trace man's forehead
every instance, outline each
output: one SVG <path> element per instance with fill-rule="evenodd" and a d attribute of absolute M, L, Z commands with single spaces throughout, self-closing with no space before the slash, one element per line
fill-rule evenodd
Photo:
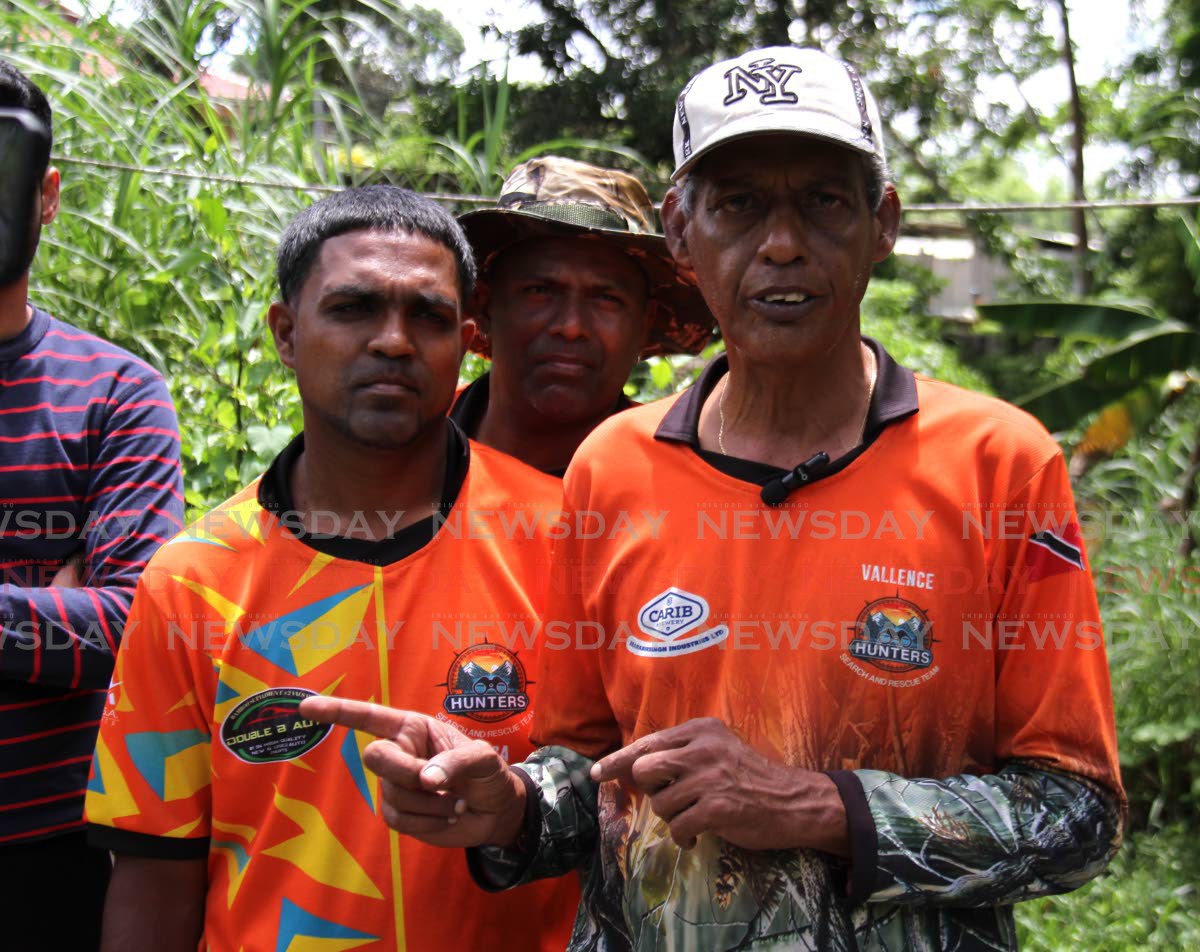
<path fill-rule="evenodd" d="M 325 240 L 320 247 L 313 269 L 314 276 L 319 273 L 324 282 L 336 281 L 348 273 L 383 275 L 400 270 L 410 271 L 415 269 L 428 274 L 444 274 L 450 280 L 457 280 L 457 263 L 452 252 L 444 245 L 420 233 L 374 229 L 360 229 L 333 236 Z"/>
<path fill-rule="evenodd" d="M 640 284 L 646 281 L 643 270 L 634 258 L 618 243 L 596 236 L 555 236 L 526 239 L 502 251 L 496 258 L 492 267 L 493 272 L 516 278 L 540 274 L 547 275 L 562 271 L 584 271 L 594 278 L 601 277 L 616 284 Z"/>
<path fill-rule="evenodd" d="M 386 255 L 396 251 L 428 256 L 433 259 L 443 256 L 452 256 L 451 250 L 443 244 L 419 232 L 378 228 L 364 228 L 343 232 L 325 239 L 320 248 L 318 260 L 324 257 L 350 254 L 357 255 L 375 251 Z"/>
<path fill-rule="evenodd" d="M 729 178 L 749 178 L 771 176 L 783 171 L 795 174 L 851 180 L 862 175 L 864 170 L 862 153 L 817 137 L 774 133 L 743 138 L 724 144 L 703 158 L 692 174 L 703 180 L 717 181 Z"/>
<path fill-rule="evenodd" d="M 365 291 L 373 288 L 383 293 L 391 286 L 404 285 L 411 289 L 440 294 L 459 300 L 457 262 L 451 250 L 439 242 L 419 233 L 373 229 L 359 229 L 330 237 L 322 243 L 312 268 L 301 290 L 301 294 L 323 295 L 341 289 L 357 288 Z"/>

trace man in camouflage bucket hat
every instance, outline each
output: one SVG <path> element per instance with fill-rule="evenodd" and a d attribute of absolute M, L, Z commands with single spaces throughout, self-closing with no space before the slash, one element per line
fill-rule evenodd
<path fill-rule="evenodd" d="M 460 218 L 481 267 L 474 309 L 480 332 L 472 349 L 493 359 L 491 371 L 463 390 L 450 414 L 469 436 L 560 477 L 579 444 L 603 419 L 632 405 L 622 389 L 638 358 L 673 353 L 697 353 L 711 337 L 713 322 L 691 275 L 675 266 L 663 237 L 654 232 L 654 212 L 647 190 L 630 174 L 550 155 L 520 164 L 504 183 L 497 208 L 471 212 Z"/>

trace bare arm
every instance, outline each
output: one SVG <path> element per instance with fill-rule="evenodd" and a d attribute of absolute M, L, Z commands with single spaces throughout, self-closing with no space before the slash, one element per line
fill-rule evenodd
<path fill-rule="evenodd" d="M 159 859 L 118 854 L 106 899 L 100 952 L 142 952 L 152 948 L 158 952 L 195 952 L 203 932 L 205 900 L 208 886 L 206 860 Z"/>

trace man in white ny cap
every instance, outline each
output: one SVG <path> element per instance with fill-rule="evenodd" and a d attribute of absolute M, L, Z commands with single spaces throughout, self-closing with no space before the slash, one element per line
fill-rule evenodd
<path fill-rule="evenodd" d="M 664 200 L 664 230 L 677 263 L 693 270 L 728 348 L 687 392 L 613 417 L 583 442 L 564 478 L 566 507 L 577 512 L 664 511 L 663 526 L 651 537 L 565 539 L 557 553 L 549 619 L 587 634 L 543 653 L 542 702 L 532 733 L 540 749 L 516 768 L 421 716 L 321 698 L 304 711 L 394 738 L 369 749 L 368 764 L 386 779 L 384 819 L 400 831 L 448 845 L 490 844 L 469 854 L 479 882 L 497 888 L 582 866 L 586 886 L 570 949 L 1015 949 L 1014 901 L 1074 888 L 1101 871 L 1119 843 L 1123 808 L 1107 668 L 1096 603 L 1060 450 L 1036 421 L 1009 405 L 912 374 L 860 333 L 859 308 L 873 265 L 889 255 L 898 230 L 899 200 L 888 178 L 877 107 L 851 66 L 819 52 L 780 47 L 757 50 L 702 71 L 680 94 L 675 118 L 676 184 Z"/>

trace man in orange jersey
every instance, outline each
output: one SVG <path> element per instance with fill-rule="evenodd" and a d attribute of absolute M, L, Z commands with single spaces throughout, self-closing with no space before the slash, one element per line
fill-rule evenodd
<path fill-rule="evenodd" d="M 492 359 L 491 370 L 467 386 L 458 397 L 450 414 L 469 436 L 560 478 L 581 441 L 606 418 L 633 405 L 622 390 L 639 356 L 699 352 L 712 335 L 713 321 L 692 277 L 675 265 L 663 237 L 654 231 L 655 212 L 644 186 L 631 174 L 556 156 L 545 156 L 518 165 L 504 182 L 497 207 L 470 212 L 460 218 L 481 267 L 473 315 L 481 330 L 471 347 Z"/>
<path fill-rule="evenodd" d="M 533 756 L 514 768 L 421 715 L 325 698 L 305 703 L 304 713 L 365 728 L 391 740 L 368 747 L 368 764 L 385 778 L 391 827 L 435 843 L 491 844 L 470 854 L 480 883 L 496 888 L 584 866 L 584 898 L 570 948 L 1013 950 L 1013 902 L 1077 887 L 1102 870 L 1119 843 L 1123 805 L 1108 674 L 1096 602 L 1060 449 L 1036 421 L 1010 405 L 912 374 L 861 333 L 859 307 L 873 266 L 892 251 L 901 207 L 887 175 L 878 108 L 851 66 L 817 51 L 778 47 L 753 51 L 700 72 L 679 95 L 675 119 L 676 185 L 664 199 L 665 232 L 680 265 L 693 268 L 728 347 L 687 392 L 603 423 L 581 446 L 563 482 L 568 512 L 664 511 L 658 533 L 608 538 L 578 533 L 557 549 Z"/>
<path fill-rule="evenodd" d="M 261 478 L 199 521 L 161 551 L 142 577 L 104 715 L 86 803 L 92 841 L 117 855 L 103 926 L 108 952 L 205 948 L 216 952 L 325 946 L 348 950 L 490 948 L 552 950 L 565 946 L 579 891 L 571 881 L 539 885 L 513 896 L 486 896 L 472 884 L 461 857 L 409 839 L 378 837 L 379 782 L 362 769 L 367 735 L 317 724 L 297 714 L 301 699 L 330 692 L 420 709 L 505 757 L 520 760 L 529 754 L 528 730 L 540 699 L 535 655 L 519 637 L 536 622 L 535 600 L 545 584 L 549 549 L 538 523 L 515 517 L 558 510 L 561 484 L 502 453 L 469 442 L 447 416 L 467 336 L 460 308 L 475 279 L 471 251 L 456 221 L 438 206 L 401 189 L 379 186 L 341 192 L 302 211 L 285 230 L 277 256 L 281 298 L 267 318 L 282 361 L 296 373 L 305 427 Z"/>

